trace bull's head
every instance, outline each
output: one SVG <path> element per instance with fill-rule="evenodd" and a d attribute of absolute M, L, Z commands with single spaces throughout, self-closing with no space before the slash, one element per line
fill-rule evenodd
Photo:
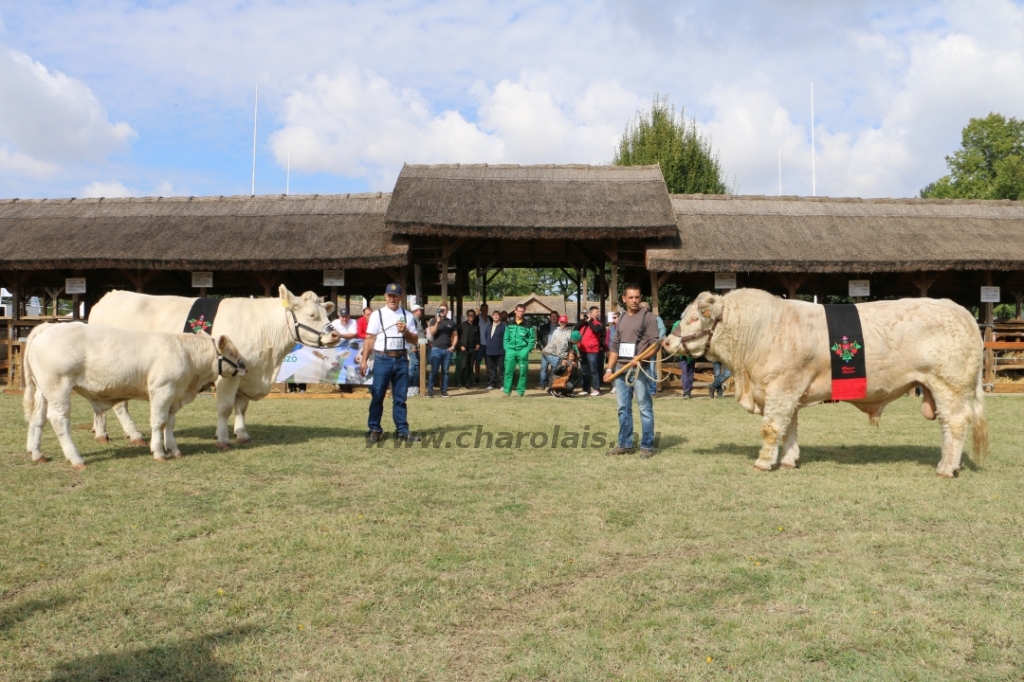
<path fill-rule="evenodd" d="M 279 288 L 279 294 L 282 305 L 288 312 L 292 334 L 296 341 L 305 345 L 320 347 L 335 347 L 342 339 L 337 331 L 329 327 L 329 315 L 334 309 L 333 302 L 324 302 L 314 292 L 308 291 L 300 296 L 295 296 L 282 284 Z"/>
<path fill-rule="evenodd" d="M 703 355 L 710 341 L 710 337 L 715 326 L 722 316 L 722 296 L 708 292 L 702 292 L 684 311 L 680 323 L 662 342 L 663 348 L 670 354 L 682 354 L 698 357 Z"/>

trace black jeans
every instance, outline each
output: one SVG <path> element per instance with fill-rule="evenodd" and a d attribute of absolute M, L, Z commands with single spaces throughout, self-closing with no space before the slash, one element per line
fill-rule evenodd
<path fill-rule="evenodd" d="M 456 382 L 457 386 L 469 387 L 473 374 L 473 369 L 476 365 L 476 360 L 477 350 L 468 349 L 460 352 L 457 364 L 456 373 Z"/>
<path fill-rule="evenodd" d="M 496 355 L 486 354 L 486 360 L 488 375 L 488 386 L 494 388 L 498 388 L 502 387 L 504 380 L 504 353 Z"/>

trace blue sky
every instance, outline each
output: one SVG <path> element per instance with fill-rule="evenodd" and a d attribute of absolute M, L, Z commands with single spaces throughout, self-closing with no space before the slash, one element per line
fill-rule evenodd
<path fill-rule="evenodd" d="M 27 197 L 246 194 L 250 193 L 254 88 L 260 84 L 257 193 L 282 193 L 290 157 L 292 194 L 390 190 L 403 162 L 607 163 L 627 121 L 657 93 L 665 94 L 709 135 L 737 192 L 777 194 L 781 154 L 783 193 L 811 194 L 810 83 L 814 81 L 817 194 L 837 196 L 910 196 L 945 172 L 943 157 L 957 147 L 966 120 L 993 111 L 1024 118 L 1024 4 L 1007 0 L 952 2 L 707 1 L 493 2 L 198 0 L 31 2 L 0 0 L 0 197 Z"/>

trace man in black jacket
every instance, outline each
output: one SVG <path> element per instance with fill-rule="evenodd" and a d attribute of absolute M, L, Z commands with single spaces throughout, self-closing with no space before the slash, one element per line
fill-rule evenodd
<path fill-rule="evenodd" d="M 480 347 L 480 333 L 479 328 L 476 324 L 476 313 L 471 309 L 466 312 L 466 320 L 458 325 L 456 348 L 459 353 L 456 371 L 456 381 L 458 389 L 468 388 L 471 382 L 473 370 L 476 365 L 476 355 Z"/>

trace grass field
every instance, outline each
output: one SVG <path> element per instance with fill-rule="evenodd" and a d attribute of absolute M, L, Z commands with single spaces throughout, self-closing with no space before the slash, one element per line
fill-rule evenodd
<path fill-rule="evenodd" d="M 75 473 L 63 458 L 48 424 L 43 445 L 54 461 L 34 467 L 24 453 L 25 430 L 18 396 L 0 398 L 0 680 L 681 680 L 1018 680 L 1024 678 L 1024 513 L 1021 413 L 1024 401 L 1008 397 L 988 399 L 993 454 L 983 470 L 968 466 L 958 480 L 937 479 L 940 427 L 921 418 L 916 401 L 902 400 L 889 407 L 879 430 L 848 405 L 819 406 L 801 415 L 802 469 L 765 474 L 754 471 L 759 421 L 730 400 L 659 398 L 655 405 L 660 441 L 656 458 L 605 457 L 602 448 L 582 447 L 582 434 L 616 430 L 614 397 L 556 400 L 541 396 L 511 399 L 465 395 L 410 402 L 413 429 L 449 428 L 437 447 L 365 447 L 366 400 L 270 400 L 254 404 L 248 413 L 254 445 L 222 453 L 213 448 L 214 401 L 200 398 L 177 421 L 185 459 L 157 465 L 144 447 L 94 444 L 87 429 L 74 431 L 89 469 Z M 517 449 L 474 447 L 478 425 L 498 437 L 501 432 L 580 433 L 579 447 L 531 447 L 528 434 Z M 84 426 L 91 416 L 76 398 L 74 422 Z"/>

